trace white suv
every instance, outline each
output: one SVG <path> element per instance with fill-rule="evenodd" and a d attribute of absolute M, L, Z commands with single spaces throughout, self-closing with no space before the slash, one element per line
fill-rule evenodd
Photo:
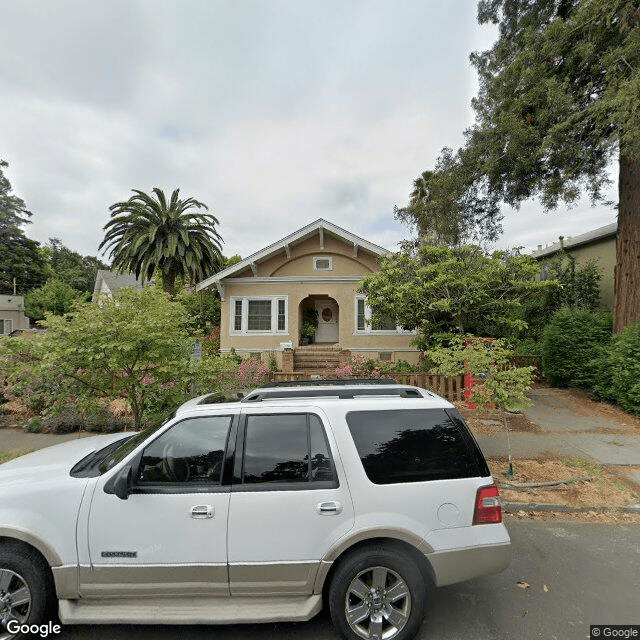
<path fill-rule="evenodd" d="M 161 427 L 135 434 L 120 434 L 80 439 L 23 456 L 0 466 L 0 639 L 17 637 L 31 626 L 48 623 L 57 605 L 61 623 L 150 623 L 193 624 L 309 620 L 326 604 L 337 628 L 345 638 L 406 639 L 416 634 L 424 615 L 426 586 L 451 584 L 503 570 L 510 562 L 511 548 L 496 488 L 478 445 L 454 407 L 440 397 L 417 387 L 354 380 L 260 387 L 238 402 L 219 403 L 214 395 L 189 400 Z"/>

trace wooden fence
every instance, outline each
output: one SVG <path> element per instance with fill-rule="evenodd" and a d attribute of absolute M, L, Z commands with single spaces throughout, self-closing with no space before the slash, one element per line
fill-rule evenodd
<path fill-rule="evenodd" d="M 438 374 L 417 372 L 419 373 L 398 373 L 384 374 L 384 378 L 391 379 L 400 384 L 405 384 L 419 387 L 430 390 L 452 402 L 455 401 L 462 401 L 464 398 L 464 387 L 463 376 L 447 377 Z M 312 378 L 308 373 L 292 373 L 274 372 L 270 374 L 270 381 L 278 382 L 308 380 Z"/>

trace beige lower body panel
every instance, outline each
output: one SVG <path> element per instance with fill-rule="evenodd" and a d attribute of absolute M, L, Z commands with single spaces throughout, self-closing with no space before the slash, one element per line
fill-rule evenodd
<path fill-rule="evenodd" d="M 92 567 L 81 565 L 79 569 L 80 593 L 82 597 L 110 597 L 121 598 L 129 594 L 133 597 L 146 596 L 229 596 L 227 564 L 213 565 L 128 565 L 96 566 Z"/>
<path fill-rule="evenodd" d="M 59 600 L 59 614 L 61 622 L 66 624 L 227 624 L 290 621 L 307 621 L 321 611 L 322 599 L 320 595 L 313 596 L 265 597 L 184 597 L 162 598 L 96 599 Z"/>
<path fill-rule="evenodd" d="M 498 573 L 506 569 L 510 562 L 512 552 L 510 543 L 499 544 L 430 553 L 426 555 L 434 571 L 437 586 L 444 586 L 487 575 Z"/>
<path fill-rule="evenodd" d="M 270 596 L 275 595 L 307 595 L 312 593 L 314 583 L 318 570 L 318 561 L 311 562 L 271 563 L 229 564 L 229 571 L 230 591 L 233 596 L 256 595 Z"/>

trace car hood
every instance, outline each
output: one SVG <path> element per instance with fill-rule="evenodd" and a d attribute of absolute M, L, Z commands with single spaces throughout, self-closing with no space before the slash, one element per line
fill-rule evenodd
<path fill-rule="evenodd" d="M 0 482 L 18 477 L 23 481 L 25 475 L 32 475 L 39 478 L 43 478 L 43 471 L 47 470 L 47 478 L 57 471 L 67 474 L 77 462 L 92 452 L 102 448 L 115 441 L 131 436 L 133 432 L 127 432 L 83 438 L 80 438 L 42 449 L 16 458 L 0 465 Z"/>

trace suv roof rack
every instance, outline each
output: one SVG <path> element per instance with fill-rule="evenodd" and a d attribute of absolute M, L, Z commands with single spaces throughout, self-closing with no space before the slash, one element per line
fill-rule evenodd
<path fill-rule="evenodd" d="M 404 398 L 421 398 L 426 397 L 416 388 L 394 385 L 394 388 L 382 387 L 341 388 L 337 386 L 333 388 L 323 388 L 285 389 L 279 390 L 275 389 L 257 389 L 246 396 L 241 402 L 245 403 L 256 402 L 267 400 L 301 398 L 319 398 L 350 399 L 367 396 L 394 396 Z"/>
<path fill-rule="evenodd" d="M 343 378 L 341 379 L 321 379 L 294 381 L 290 381 L 272 382 L 261 385 L 258 389 L 266 389 L 294 387 L 339 386 L 364 385 L 370 386 L 373 385 L 398 385 L 393 379 L 377 379 L 355 378 Z"/>

